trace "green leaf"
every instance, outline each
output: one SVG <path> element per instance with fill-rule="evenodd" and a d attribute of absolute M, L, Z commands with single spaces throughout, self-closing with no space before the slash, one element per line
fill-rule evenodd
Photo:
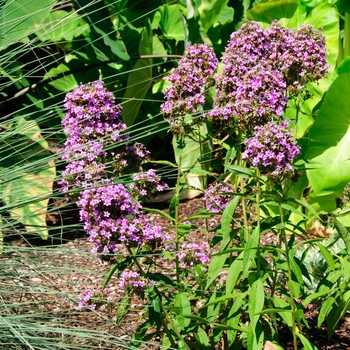
<path fill-rule="evenodd" d="M 70 73 L 70 69 L 66 64 L 60 63 L 57 67 L 50 69 L 48 73 L 47 74 L 46 73 L 44 78 L 47 79 L 53 78 L 66 72 L 69 73 L 58 79 L 49 82 L 48 85 L 59 91 L 66 92 L 74 89 L 78 84 L 73 74 L 68 74 Z"/>
<path fill-rule="evenodd" d="M 51 12 L 44 22 L 42 26 L 35 33 L 41 41 L 46 41 L 59 42 L 63 40 L 72 41 L 76 37 L 82 34 L 89 29 L 88 24 L 75 12 L 69 12 L 61 10 L 56 10 L 58 11 Z"/>
<path fill-rule="evenodd" d="M 23 223 L 29 233 L 39 234 L 42 239 L 48 239 L 48 230 L 46 224 L 46 220 L 47 206 L 49 201 L 48 197 L 52 192 L 53 181 L 56 175 L 54 161 L 50 161 L 48 164 L 48 168 L 37 173 L 29 174 L 31 173 L 18 174 L 18 177 L 9 182 L 4 186 L 3 195 L 3 201 L 12 207 L 8 210 L 11 216 L 11 217 Z"/>
<path fill-rule="evenodd" d="M 350 278 L 350 261 L 349 263 L 348 258 L 344 259 L 346 258 L 339 257 L 344 273 L 344 275 L 345 277 Z"/>
<path fill-rule="evenodd" d="M 292 273 L 293 273 L 296 278 L 296 279 L 299 284 L 299 285 L 303 285 L 303 279 L 301 270 L 299 266 L 299 263 L 297 263 L 294 257 L 295 252 L 291 249 L 289 252 L 290 265 Z"/>
<path fill-rule="evenodd" d="M 89 1 L 91 0 L 73 0 L 73 2 L 82 14 L 84 14 L 84 20 L 90 25 L 91 31 L 90 35 L 95 47 L 100 49 L 103 52 L 110 54 L 112 53 L 111 57 L 116 57 L 127 62 L 130 58 L 126 51 L 124 44 L 116 30 L 113 27 L 109 12 L 103 0 Z"/>
<path fill-rule="evenodd" d="M 345 244 L 348 254 L 350 254 L 350 236 L 348 231 L 344 225 L 338 220 L 335 217 L 334 220 L 334 226 L 342 238 Z"/>
<path fill-rule="evenodd" d="M 190 315 L 191 313 L 191 307 L 189 299 L 187 293 L 183 292 L 179 292 L 176 297 L 174 302 L 175 312 L 177 313 L 177 317 L 176 318 L 180 327 L 180 330 L 184 330 L 190 323 L 190 319 L 186 317 L 183 316 L 186 315 Z"/>
<path fill-rule="evenodd" d="M 228 271 L 226 281 L 226 295 L 230 295 L 230 294 L 236 285 L 242 272 L 243 268 L 243 253 L 241 253 L 234 261 L 231 265 Z"/>
<path fill-rule="evenodd" d="M 292 318 L 292 316 L 290 304 L 289 304 L 285 301 L 279 297 L 276 296 L 272 298 L 274 305 L 277 308 L 281 308 L 287 310 L 285 311 L 280 311 L 278 312 L 288 327 L 292 328 L 293 323 Z"/>
<path fill-rule="evenodd" d="M 262 310 L 264 305 L 265 295 L 263 283 L 261 279 L 262 278 L 257 278 L 252 284 L 249 294 L 249 299 L 248 310 L 250 317 L 251 321 L 256 323 L 259 318 L 260 317 L 257 317 Z"/>
<path fill-rule="evenodd" d="M 218 304 L 224 302 L 228 300 L 231 300 L 241 296 L 242 293 L 238 292 L 237 293 L 225 294 L 225 295 L 215 299 L 215 300 L 209 302 L 200 308 L 201 309 L 206 308 L 209 306 Z"/>
<path fill-rule="evenodd" d="M 227 321 L 227 325 L 233 328 L 233 330 L 227 330 L 227 336 L 230 347 L 231 346 L 235 343 L 237 339 L 236 338 L 237 332 L 235 329 L 238 325 L 240 321 L 241 316 L 243 312 L 241 311 L 244 309 L 244 305 L 246 302 L 246 294 L 244 293 L 237 297 L 237 298 L 233 304 L 229 312 Z"/>
<path fill-rule="evenodd" d="M 348 0 L 337 0 L 335 4 L 336 4 L 337 7 L 339 12 L 346 12 L 350 13 L 350 2 L 349 4 Z"/>
<path fill-rule="evenodd" d="M 151 160 L 150 163 L 155 164 L 167 165 L 171 167 L 177 168 L 178 167 L 177 164 L 173 163 L 169 161 L 159 160 L 160 161 Z"/>
<path fill-rule="evenodd" d="M 339 75 L 350 72 L 350 56 L 346 56 L 343 61 L 341 61 L 339 65 L 338 65 L 336 69 L 336 73 Z"/>
<path fill-rule="evenodd" d="M 260 230 L 259 226 L 255 226 L 254 230 L 250 236 L 246 246 L 244 250 L 243 257 L 243 270 L 242 275 L 244 279 L 248 276 L 250 265 L 251 267 L 252 262 L 255 257 L 257 253 L 257 250 L 253 248 L 258 247 L 259 243 L 260 234 Z"/>
<path fill-rule="evenodd" d="M 338 326 L 339 322 L 350 308 L 350 290 L 349 290 L 344 293 L 344 294 L 340 296 L 340 300 L 337 304 L 333 304 L 333 308 L 330 311 L 327 318 L 327 326 L 328 336 L 329 340 L 332 337 Z"/>
<path fill-rule="evenodd" d="M 212 328 L 218 329 L 235 330 L 246 333 L 246 329 L 242 327 L 236 326 L 229 326 L 212 322 L 210 322 L 205 318 L 193 315 L 183 315 L 183 317 L 185 317 L 191 320 L 193 320 L 203 324 L 210 324 L 214 327 Z"/>
<path fill-rule="evenodd" d="M 142 207 L 145 211 L 149 211 L 148 212 L 157 214 L 162 216 L 172 221 L 176 220 L 167 213 L 163 210 L 155 209 L 157 208 L 152 208 Z"/>
<path fill-rule="evenodd" d="M 273 0 L 275 1 L 262 2 L 257 5 L 248 12 L 247 19 L 261 22 L 270 23 L 274 20 L 278 20 L 282 18 L 291 18 L 297 10 L 298 6 L 298 2 L 295 0 Z"/>
<path fill-rule="evenodd" d="M 326 247 L 322 244 L 318 242 L 315 242 L 315 244 L 319 249 L 321 253 L 325 260 L 326 260 L 327 264 L 331 270 L 334 270 L 335 268 L 335 264 L 332 256 Z"/>
<path fill-rule="evenodd" d="M 217 277 L 219 273 L 220 272 L 221 272 L 226 260 L 228 254 L 224 254 L 220 255 L 217 255 L 212 257 L 208 268 L 207 277 L 207 281 L 205 289 L 209 289 L 208 288 L 211 284 Z"/>
<path fill-rule="evenodd" d="M 318 327 L 321 327 L 322 324 L 326 318 L 332 306 L 336 301 L 334 297 L 333 296 L 329 296 L 324 302 L 321 307 L 319 312 L 317 324 Z"/>
<path fill-rule="evenodd" d="M 240 176 L 246 178 L 250 178 L 254 175 L 251 169 L 242 166 L 232 165 L 227 165 L 225 170 L 231 172 L 232 174 Z"/>
<path fill-rule="evenodd" d="M 299 338 L 302 343 L 304 347 L 303 349 L 306 350 L 318 350 L 318 348 L 307 339 L 304 335 L 300 333 L 296 333 L 297 337 Z"/>
<path fill-rule="evenodd" d="M 291 280 L 289 281 L 288 282 L 288 286 L 291 291 L 292 292 L 294 297 L 298 299 L 300 296 L 300 284 L 298 282 Z"/>
<path fill-rule="evenodd" d="M 329 294 L 334 293 L 335 290 L 333 288 L 332 290 L 328 290 L 320 292 L 315 293 L 310 295 L 306 298 L 304 300 L 302 303 L 303 306 L 305 306 L 312 302 L 313 300 L 317 300 L 317 299 Z"/>
<path fill-rule="evenodd" d="M 19 41 L 24 42 L 29 42 L 28 36 L 37 31 L 41 26 L 44 21 L 49 15 L 52 8 L 56 3 L 57 1 L 52 0 L 45 3 L 40 0 L 7 0 L 1 9 L 0 14 L 0 50 L 4 49 L 8 46 Z"/>
<path fill-rule="evenodd" d="M 52 193 L 53 183 L 56 175 L 54 159 L 50 158 L 49 146 L 46 140 L 42 137 L 40 128 L 37 123 L 33 120 L 28 121 L 23 118 L 19 118 L 15 128 L 4 135 L 0 142 L 0 154 L 2 173 L 0 180 L 3 199 L 6 209 L 13 219 L 17 220 L 25 226 L 28 232 L 40 235 L 42 239 L 47 239 L 48 235 L 48 230 L 46 224 L 46 216 L 49 197 Z M 12 172 L 8 167 L 12 167 Z"/>
<path fill-rule="evenodd" d="M 180 5 L 165 5 L 161 7 L 160 6 L 159 10 L 161 17 L 159 24 L 159 26 L 162 31 L 164 35 L 167 39 L 174 39 L 177 41 L 181 41 L 185 40 L 185 34 L 184 30 L 182 17 L 181 13 L 187 9 Z"/>
<path fill-rule="evenodd" d="M 231 231 L 231 226 L 233 219 L 234 213 L 240 200 L 240 196 L 236 196 L 231 200 L 225 208 L 222 215 L 221 222 L 221 228 L 224 236 L 228 235 Z"/>
<path fill-rule="evenodd" d="M 225 8 L 228 2 L 228 0 L 202 0 L 200 5 L 198 9 L 198 11 L 200 15 L 200 21 L 205 31 L 209 31 L 208 30 L 216 21 L 220 15 L 220 14 Z"/>
<path fill-rule="evenodd" d="M 263 283 L 260 277 L 254 281 L 251 287 L 249 295 L 248 310 L 250 318 L 250 323 L 248 329 L 248 338 L 247 340 L 249 349 L 254 349 L 258 350 L 262 349 L 263 342 L 264 340 L 264 336 L 261 325 L 259 322 L 260 315 L 259 314 L 262 310 L 264 305 L 265 295 Z"/>
<path fill-rule="evenodd" d="M 200 347 L 200 348 L 204 350 L 209 348 L 209 339 L 206 332 L 200 327 L 199 326 L 195 334 L 195 337 Z"/>
<path fill-rule="evenodd" d="M 145 58 L 143 59 L 138 59 L 131 71 L 128 77 L 127 86 L 123 99 L 124 101 L 122 115 L 123 120 L 127 126 L 132 126 L 139 112 L 143 100 L 151 86 L 152 82 L 152 64 L 153 60 L 150 58 Z M 142 32 L 139 48 L 140 55 L 152 55 L 152 34 L 150 26 L 147 26 Z"/>
<path fill-rule="evenodd" d="M 338 77 L 330 87 L 318 113 L 317 117 L 309 132 L 309 143 L 306 158 L 309 159 L 310 163 L 316 165 L 316 169 L 307 170 L 307 174 L 314 191 L 317 196 L 322 196 L 334 193 L 337 190 L 342 190 L 346 184 L 350 181 L 350 132 L 349 128 L 350 124 L 350 100 L 346 97 L 350 92 L 350 73 L 345 73 Z M 330 124 L 330 118 L 332 115 L 332 121 Z"/>
<path fill-rule="evenodd" d="M 180 206 L 179 195 L 179 194 L 175 193 L 169 205 L 169 214 L 172 219 L 172 220 L 176 220 L 176 211 L 179 206 Z"/>

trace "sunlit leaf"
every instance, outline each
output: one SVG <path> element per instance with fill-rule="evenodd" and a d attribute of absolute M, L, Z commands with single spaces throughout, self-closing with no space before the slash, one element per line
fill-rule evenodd
<path fill-rule="evenodd" d="M 200 14 L 200 20 L 203 27 L 206 32 L 212 25 L 213 25 L 220 15 L 220 14 L 225 8 L 228 2 L 228 0 L 213 0 L 215 1 L 202 0 L 198 10 Z"/>
<path fill-rule="evenodd" d="M 159 11 L 161 15 L 161 18 L 159 22 L 159 26 L 166 37 L 170 39 L 175 39 L 176 41 L 185 40 L 185 35 L 182 18 L 181 13 L 187 9 L 180 5 L 165 5 L 161 7 L 160 6 Z"/>
<path fill-rule="evenodd" d="M 309 143 L 306 158 L 318 168 L 307 170 L 308 177 L 314 191 L 317 196 L 324 196 L 333 193 L 338 190 L 342 190 L 346 184 L 350 181 L 350 132 L 349 128 L 350 122 L 350 102 L 347 97 L 350 93 L 350 73 L 345 73 L 338 77 L 330 87 L 318 113 L 317 117 L 309 132 Z M 330 116 L 332 116 L 332 122 L 330 122 Z"/>
<path fill-rule="evenodd" d="M 44 3 L 40 0 L 7 0 L 2 6 L 0 13 L 0 50 L 1 50 L 14 43 L 19 41 L 28 42 L 29 40 L 27 36 L 37 31 L 48 16 L 52 7 L 56 4 L 57 0 L 48 1 Z"/>
<path fill-rule="evenodd" d="M 127 83 L 127 88 L 122 100 L 127 101 L 123 105 L 123 110 L 122 114 L 123 120 L 128 126 L 132 125 L 137 117 L 139 110 L 144 98 L 152 83 L 152 64 L 153 60 L 150 58 L 142 58 L 137 60 L 129 75 Z M 143 29 L 139 49 L 140 55 L 152 55 L 152 33 L 150 27 Z"/>

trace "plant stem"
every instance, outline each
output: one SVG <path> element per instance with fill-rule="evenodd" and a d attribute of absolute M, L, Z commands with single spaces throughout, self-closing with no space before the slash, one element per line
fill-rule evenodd
<path fill-rule="evenodd" d="M 296 308 L 295 304 L 294 295 L 291 289 L 289 288 L 290 301 L 291 305 L 292 323 L 292 328 L 293 344 L 294 350 L 298 350 L 297 339 L 298 328 L 297 328 L 295 316 Z M 291 264 L 290 260 L 288 243 L 286 235 L 286 232 L 284 227 L 282 227 L 280 232 L 281 233 L 281 237 L 285 246 L 285 250 L 287 266 L 288 274 L 288 281 L 292 281 L 292 277 Z M 278 196 L 279 212 L 282 226 L 283 226 L 284 222 L 284 215 L 283 210 L 281 205 L 282 203 L 282 198 L 278 193 Z"/>
<path fill-rule="evenodd" d="M 171 326 L 178 338 L 181 339 L 183 338 L 180 333 L 177 329 L 170 316 L 166 310 L 163 304 L 162 300 L 162 296 L 160 292 L 156 286 L 154 286 L 154 289 L 159 299 L 159 301 L 160 307 L 164 316 L 166 320 Z M 127 247 L 129 253 L 132 257 L 133 261 L 137 267 L 137 268 L 140 273 L 144 278 L 148 279 L 148 278 L 141 265 L 131 248 Z M 165 323 L 163 318 L 162 320 L 162 324 L 164 328 L 164 330 L 168 337 L 170 342 L 171 342 L 172 347 L 176 348 L 176 344 L 166 322 Z M 190 350 L 190 349 L 184 340 L 185 345 L 188 350 Z"/>
<path fill-rule="evenodd" d="M 344 36 L 344 57 L 349 56 L 350 54 L 350 13 L 346 12 L 345 13 L 345 17 Z"/>
<path fill-rule="evenodd" d="M 293 141 L 296 141 L 297 137 L 297 131 L 298 127 L 299 115 L 301 107 L 300 105 L 301 97 L 301 93 L 299 93 L 296 99 L 296 115 L 295 122 L 294 133 L 294 137 Z"/>
<path fill-rule="evenodd" d="M 246 203 L 244 195 L 243 196 L 245 189 L 244 180 L 241 176 L 240 179 L 240 191 L 242 195 L 241 198 L 242 210 L 243 214 L 244 230 L 244 238 L 247 243 L 249 239 L 249 237 L 248 224 Z M 238 165 L 241 166 L 242 161 L 241 152 L 241 145 L 239 145 L 238 148 L 237 157 L 237 161 Z M 235 185 L 237 180 L 237 176 L 236 175 L 235 183 Z M 239 136 L 238 140 L 240 141 L 241 137 Z M 235 186 L 235 192 L 236 190 L 236 184 Z"/>
<path fill-rule="evenodd" d="M 260 173 L 259 169 L 256 169 L 257 178 L 256 195 L 256 216 L 257 226 L 259 229 L 259 233 L 260 231 L 260 193 L 261 189 L 260 184 Z M 259 275 L 260 273 L 260 259 L 261 261 L 260 254 L 260 233 L 259 235 L 259 243 L 257 251 L 257 271 Z"/>
<path fill-rule="evenodd" d="M 177 255 L 179 251 L 179 205 L 178 200 L 179 202 L 180 188 L 181 167 L 181 155 L 180 155 L 178 163 L 177 182 L 176 180 L 175 195 L 173 196 L 177 197 L 176 199 L 174 216 L 175 222 L 175 247 L 176 255 L 175 253 L 176 274 L 176 278 L 178 285 L 180 282 L 180 276 L 179 269 L 180 271 L 179 264 L 179 259 Z"/>

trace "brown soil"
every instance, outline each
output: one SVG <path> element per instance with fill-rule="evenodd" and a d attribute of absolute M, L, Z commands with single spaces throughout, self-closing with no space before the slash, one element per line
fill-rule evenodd
<path fill-rule="evenodd" d="M 135 298 L 130 301 L 130 313 L 116 328 L 115 324 L 116 310 L 110 307 L 103 307 L 96 311 L 79 311 L 77 307 L 77 295 L 86 288 L 95 288 L 99 290 L 105 276 L 110 268 L 109 264 L 100 261 L 90 252 L 91 246 L 81 230 L 76 230 L 67 236 L 59 234 L 56 238 L 55 244 L 64 243 L 54 247 L 38 247 L 34 245 L 42 242 L 37 240 L 31 241 L 32 249 L 28 244 L 28 238 L 17 237 L 8 241 L 4 251 L 0 256 L 0 263 L 3 268 L 0 272 L 0 314 L 31 313 L 35 310 L 51 315 L 46 321 L 78 329 L 104 330 L 107 338 L 101 339 L 88 338 L 83 340 L 72 336 L 67 341 L 71 341 L 73 349 L 121 349 L 125 346 L 110 345 L 108 338 L 118 337 L 127 343 L 142 320 L 142 300 Z M 341 321 L 337 330 L 331 339 L 328 339 L 326 326 L 317 327 L 317 319 L 318 311 L 316 306 L 311 305 L 304 309 L 310 328 L 303 327 L 302 332 L 308 338 L 321 350 L 350 350 L 350 319 L 348 315 Z M 200 197 L 181 202 L 181 217 L 185 218 L 197 212 L 198 208 L 203 206 L 203 201 Z M 281 325 L 279 332 L 281 343 L 284 349 L 293 349 L 289 330 Z M 151 213 L 150 218 L 159 222 L 166 228 L 169 224 L 168 219 Z M 267 234 L 262 237 L 262 244 L 270 244 L 274 242 L 274 235 Z M 116 282 L 111 291 L 112 295 L 117 299 L 122 293 Z M 49 218 L 52 226 L 61 225 L 60 218 L 54 215 Z M 220 218 L 214 217 L 209 220 L 209 228 L 213 228 L 218 225 Z M 153 344 L 141 345 L 142 349 L 159 349 L 156 339 Z M 202 233 L 193 231 L 193 239 L 202 239 Z M 8 347 L 1 348 L 1 328 L 0 331 L 0 349 L 22 349 L 22 347 Z M 166 206 L 159 205 L 158 208 L 166 210 Z M 197 221 L 196 225 L 204 225 L 202 221 Z M 72 216 L 71 221 L 76 221 L 77 217 Z M 80 343 L 78 347 L 73 346 Z M 56 290 L 56 294 L 51 293 Z"/>

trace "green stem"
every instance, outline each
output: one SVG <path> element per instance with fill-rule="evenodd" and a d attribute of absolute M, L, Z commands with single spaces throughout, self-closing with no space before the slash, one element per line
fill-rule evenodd
<path fill-rule="evenodd" d="M 179 206 L 178 204 L 180 192 L 180 187 L 181 167 L 181 156 L 180 154 L 178 168 L 176 185 L 175 190 L 175 196 L 177 197 L 175 205 L 175 218 L 174 216 L 175 222 L 175 250 L 177 254 L 179 251 Z M 176 279 L 179 286 L 180 280 L 180 265 L 178 256 L 175 253 L 176 274 Z"/>
<path fill-rule="evenodd" d="M 166 320 L 171 326 L 173 330 L 178 338 L 183 340 L 183 338 L 179 331 L 177 329 L 170 316 L 166 310 L 163 304 L 162 300 L 162 296 L 159 290 L 155 285 L 154 289 L 159 299 L 160 307 L 164 316 Z M 148 277 L 144 271 L 140 263 L 131 248 L 127 247 L 129 253 L 132 257 L 133 261 L 137 267 L 138 270 L 142 276 L 146 279 L 148 279 Z M 162 320 L 162 324 L 164 328 L 164 330 L 168 337 L 171 343 L 172 347 L 176 348 L 176 344 L 166 322 L 165 323 L 163 318 Z M 185 341 L 184 341 L 186 348 L 186 349 L 191 350 L 188 346 Z"/>
<path fill-rule="evenodd" d="M 244 180 L 241 176 L 240 178 L 240 182 L 241 202 L 243 215 L 244 229 L 244 238 L 247 243 L 249 239 L 248 221 L 247 216 L 247 212 L 246 201 L 244 196 L 245 188 Z M 237 158 L 237 162 L 240 167 L 242 164 L 241 149 L 241 145 L 238 146 Z M 238 177 L 236 175 L 235 182 L 235 192 L 237 188 L 236 183 Z M 241 139 L 241 136 L 238 137 L 239 143 Z"/>
<path fill-rule="evenodd" d="M 244 225 L 244 233 L 245 241 L 248 242 L 249 238 L 248 222 L 247 215 L 246 201 L 244 195 L 243 195 L 245 188 L 244 184 L 244 180 L 241 176 L 240 183 L 241 190 L 242 196 L 241 195 L 242 201 L 241 199 L 242 207 L 243 217 Z"/>
<path fill-rule="evenodd" d="M 299 93 L 296 100 L 296 116 L 295 120 L 294 137 L 294 142 L 297 138 L 297 133 L 299 117 L 301 107 L 300 104 L 301 100 L 301 96 L 300 93 Z"/>
<path fill-rule="evenodd" d="M 345 17 L 344 36 L 344 57 L 349 56 L 350 54 L 350 13 L 346 12 L 345 13 Z"/>
<path fill-rule="evenodd" d="M 280 195 L 278 195 L 279 212 L 282 226 L 281 232 L 280 230 L 281 238 L 285 246 L 285 252 L 286 256 L 288 277 L 288 281 L 292 281 L 292 274 L 290 258 L 289 253 L 288 241 L 287 240 L 285 228 L 283 227 L 284 221 L 284 216 L 283 209 L 281 205 L 282 203 L 282 199 Z M 298 350 L 297 340 L 297 336 L 298 330 L 295 317 L 296 309 L 295 301 L 294 299 L 294 295 L 291 289 L 289 288 L 290 301 L 291 305 L 292 323 L 292 330 L 293 342 L 294 350 Z"/>
<path fill-rule="evenodd" d="M 256 196 L 256 216 L 257 226 L 259 229 L 259 233 L 260 231 L 260 193 L 261 189 L 260 184 L 260 173 L 258 169 L 256 171 L 257 177 Z M 257 264 L 257 271 L 260 275 L 260 264 L 261 260 L 260 255 L 260 234 L 259 236 L 259 243 L 257 251 L 257 255 L 258 259 Z"/>

